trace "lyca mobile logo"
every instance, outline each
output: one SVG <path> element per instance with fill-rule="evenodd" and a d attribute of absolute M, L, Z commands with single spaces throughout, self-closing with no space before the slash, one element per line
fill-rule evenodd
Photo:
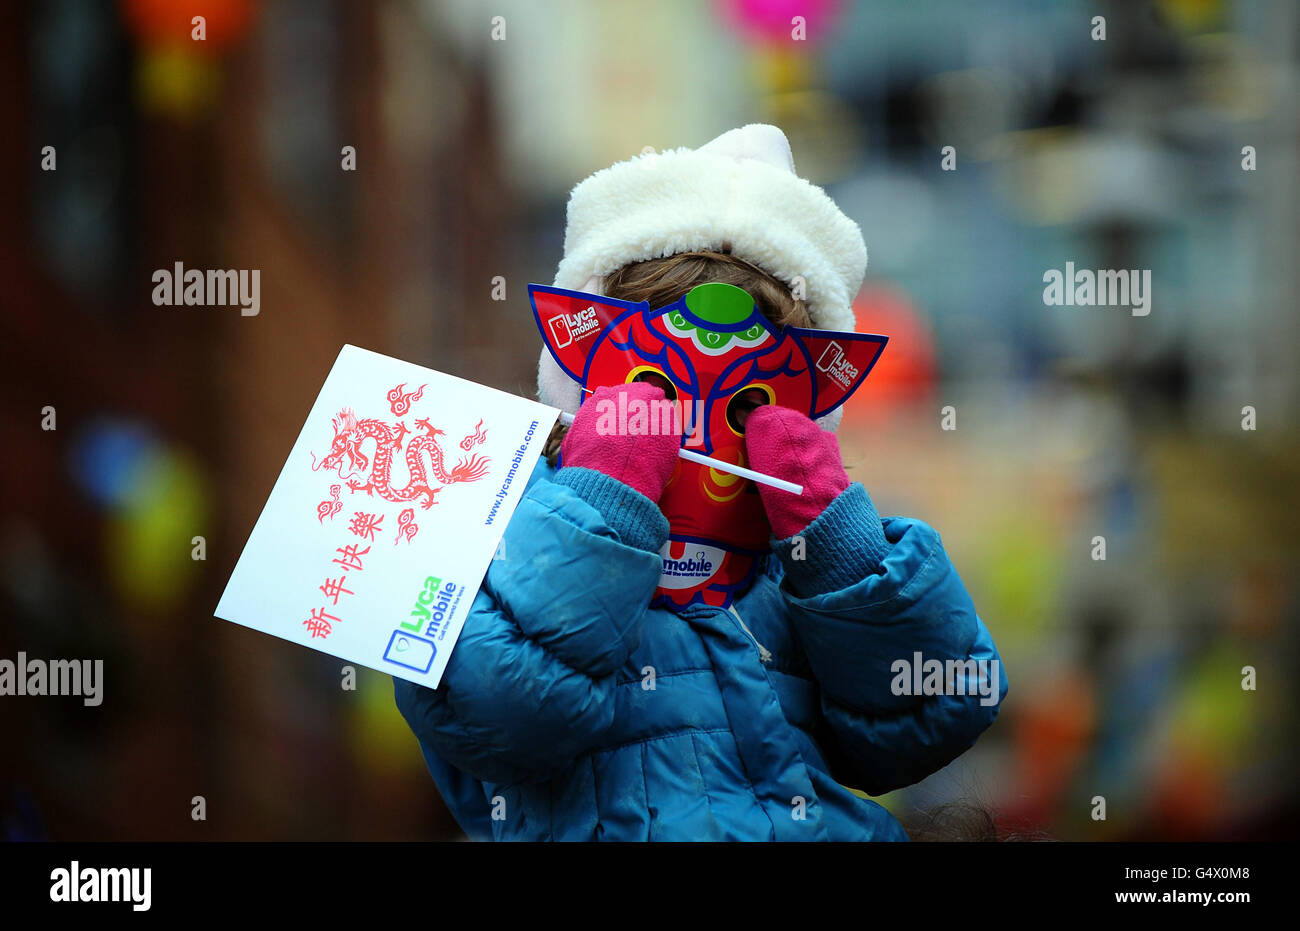
<path fill-rule="evenodd" d="M 817 369 L 827 373 L 827 375 L 846 389 L 850 387 L 859 375 L 859 368 L 851 364 L 845 356 L 841 347 L 836 341 L 831 341 L 821 355 L 816 364 Z"/>
<path fill-rule="evenodd" d="M 400 623 L 401 628 L 418 632 L 428 625 L 430 633 L 444 622 L 458 590 L 458 586 L 452 582 L 448 582 L 444 585 L 441 578 L 430 576 L 425 579 L 423 590 L 419 594 L 410 615 L 412 620 Z"/>
<path fill-rule="evenodd" d="M 384 654 L 385 661 L 423 673 L 429 673 L 437 653 L 437 646 L 433 638 L 441 639 L 447 631 L 449 621 L 465 589 L 453 582 L 445 582 L 439 577 L 427 576 L 410 613 L 410 620 L 399 622 L 399 629 L 393 631 Z"/>
<path fill-rule="evenodd" d="M 695 556 L 678 559 L 663 557 L 663 573 L 670 575 L 683 575 L 703 579 L 710 577 L 713 573 L 715 567 L 704 551 L 700 550 Z"/>
<path fill-rule="evenodd" d="M 557 348 L 562 348 L 595 332 L 600 327 L 594 305 L 585 310 L 570 314 L 564 313 L 551 318 L 549 324 Z"/>

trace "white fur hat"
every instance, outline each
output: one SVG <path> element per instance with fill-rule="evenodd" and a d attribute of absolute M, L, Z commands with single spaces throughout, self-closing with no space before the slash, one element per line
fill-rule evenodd
<path fill-rule="evenodd" d="M 861 285 L 867 265 L 867 251 L 859 226 L 845 215 L 821 188 L 797 176 L 788 140 L 778 127 L 762 124 L 751 124 L 729 131 L 697 149 L 684 148 L 643 154 L 594 173 L 574 187 L 568 202 L 564 252 L 553 286 L 600 294 L 601 278 L 631 263 L 698 250 L 726 251 L 751 263 L 793 287 L 802 278 L 806 303 L 815 327 L 849 331 L 855 327 L 851 303 Z M 543 402 L 575 413 L 579 400 L 579 386 L 562 372 L 544 346 L 539 361 L 538 394 Z M 821 422 L 831 428 L 838 424 L 838 410 Z"/>

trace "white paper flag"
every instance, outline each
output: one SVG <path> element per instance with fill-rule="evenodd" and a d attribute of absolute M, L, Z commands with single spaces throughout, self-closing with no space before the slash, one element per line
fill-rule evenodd
<path fill-rule="evenodd" d="M 349 345 L 342 349 L 313 406 L 216 609 L 216 616 L 419 684 L 436 687 L 480 585 L 559 411 L 555 408 Z"/>

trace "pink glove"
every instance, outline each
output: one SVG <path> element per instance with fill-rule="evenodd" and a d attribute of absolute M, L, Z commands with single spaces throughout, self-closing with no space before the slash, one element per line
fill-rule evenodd
<path fill-rule="evenodd" d="M 647 435 L 631 435 L 601 432 L 597 425 L 607 426 L 612 418 L 599 416 L 610 404 L 619 405 L 619 394 L 625 393 L 628 399 L 646 402 L 665 399 L 664 390 L 650 383 L 635 382 L 629 384 L 598 388 L 581 405 L 561 444 L 561 466 L 593 469 L 620 481 L 657 503 L 676 467 L 681 440 L 680 436 L 671 434 Z"/>
<path fill-rule="evenodd" d="M 757 485 L 768 518 L 777 539 L 784 539 L 800 533 L 821 514 L 830 503 L 849 486 L 850 481 L 844 469 L 835 435 L 820 428 L 808 417 L 793 409 L 764 404 L 754 409 L 745 422 L 745 442 L 750 468 L 803 485 L 805 491 L 799 496 L 762 484 Z"/>

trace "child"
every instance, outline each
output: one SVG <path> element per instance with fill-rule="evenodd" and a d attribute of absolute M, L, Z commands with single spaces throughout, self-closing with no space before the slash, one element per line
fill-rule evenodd
<path fill-rule="evenodd" d="M 835 437 L 836 413 L 815 422 L 795 409 L 760 403 L 737 418 L 748 467 L 804 485 L 802 496 L 746 483 L 771 528 L 770 545 L 725 607 L 702 600 L 683 607 L 657 598 L 671 526 L 658 505 L 679 464 L 680 435 L 612 435 L 596 426 L 600 402 L 664 399 L 664 386 L 653 381 L 599 386 L 579 405 L 580 389 L 544 350 L 538 370 L 541 400 L 577 413 L 571 428 L 557 431 L 503 537 L 505 558 L 493 561 L 436 691 L 395 679 L 397 705 L 415 733 L 442 798 L 470 838 L 509 840 L 907 840 L 901 825 L 884 808 L 846 787 L 874 796 L 916 782 L 962 754 L 991 723 L 1007 690 L 996 649 L 932 528 L 914 519 L 879 518 L 865 489 L 845 474 Z M 796 177 L 787 141 L 775 126 L 750 125 L 727 133 L 702 148 L 641 156 L 597 173 L 576 187 L 569 201 L 565 251 L 555 285 L 662 308 L 703 283 L 722 282 L 743 288 L 775 325 L 851 330 L 851 302 L 865 273 L 866 253 L 859 230 L 820 189 Z M 921 658 L 965 670 L 941 690 L 912 688 L 910 664 Z M 968 660 L 995 671 L 991 690 Z M 796 278 L 806 298 L 791 296 Z"/>

